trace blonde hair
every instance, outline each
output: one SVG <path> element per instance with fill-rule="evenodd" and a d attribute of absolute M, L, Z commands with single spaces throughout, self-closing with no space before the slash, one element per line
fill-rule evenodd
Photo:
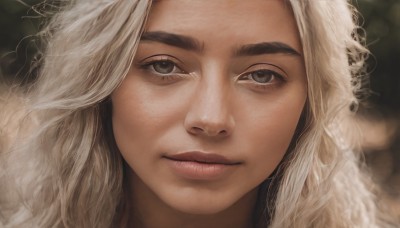
<path fill-rule="evenodd" d="M 40 76 L 28 96 L 30 106 L 26 112 L 39 120 L 29 139 L 17 139 L 10 153 L 3 153 L 1 161 L 7 171 L 6 180 L 10 190 L 19 189 L 19 194 L 13 197 L 13 202 L 2 203 L 0 217 L 5 227 L 25 226 L 48 227 L 107 227 L 121 225 L 121 215 L 124 209 L 124 169 L 123 160 L 115 148 L 112 132 L 109 128 L 109 96 L 120 84 L 130 68 L 151 4 L 150 0 L 110 1 L 65 1 L 60 12 L 55 15 L 43 33 L 47 43 Z M 360 169 L 358 156 L 353 151 L 340 125 L 350 113 L 348 107 L 356 101 L 352 83 L 361 71 L 367 50 L 358 42 L 354 20 L 354 11 L 345 0 L 314 1 L 310 0 L 290 0 L 302 41 L 309 88 L 307 109 L 305 113 L 305 126 L 293 143 L 293 147 L 274 174 L 276 190 L 266 194 L 267 208 L 265 216 L 270 218 L 270 227 L 381 227 L 373 195 L 369 187 L 369 180 Z M 0 198 L 0 202 L 8 201 Z"/>
<path fill-rule="evenodd" d="M 354 93 L 359 85 L 354 83 L 363 69 L 364 59 L 368 52 L 359 42 L 354 21 L 356 15 L 354 9 L 345 1 L 340 0 L 320 1 L 307 1 L 290 0 L 297 23 L 303 46 L 304 58 L 309 87 L 308 92 L 308 103 L 307 128 L 300 138 L 284 173 L 276 200 L 276 206 L 271 227 L 382 227 L 377 218 L 377 210 L 367 177 L 360 170 L 359 158 L 352 149 L 343 129 L 342 123 L 350 124 L 345 120 L 351 115 L 350 106 L 357 102 Z"/>

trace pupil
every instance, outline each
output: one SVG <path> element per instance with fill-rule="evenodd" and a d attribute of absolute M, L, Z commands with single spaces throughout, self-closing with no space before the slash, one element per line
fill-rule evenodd
<path fill-rule="evenodd" d="M 160 61 L 162 62 L 158 62 L 153 65 L 155 71 L 159 73 L 166 74 L 170 73 L 172 72 L 174 68 L 174 64 L 168 61 Z"/>
<path fill-rule="evenodd" d="M 272 77 L 272 74 L 270 72 L 266 71 L 257 71 L 259 72 L 254 72 L 252 75 L 253 80 L 259 83 L 266 83 L 270 81 Z"/>

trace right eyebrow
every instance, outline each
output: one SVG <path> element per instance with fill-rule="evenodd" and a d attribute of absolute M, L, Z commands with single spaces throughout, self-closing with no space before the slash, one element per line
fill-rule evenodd
<path fill-rule="evenodd" d="M 154 31 L 150 32 L 144 32 L 141 37 L 141 41 L 153 41 L 158 42 L 172 46 L 192 51 L 201 52 L 203 49 L 203 45 L 202 45 L 196 40 L 190 37 L 189 37 L 182 35 L 175 34 L 159 31 Z"/>

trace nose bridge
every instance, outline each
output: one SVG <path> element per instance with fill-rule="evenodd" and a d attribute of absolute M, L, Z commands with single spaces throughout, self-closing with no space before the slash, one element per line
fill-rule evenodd
<path fill-rule="evenodd" d="M 229 100 L 228 98 L 229 92 L 228 85 L 222 80 L 217 76 L 213 76 L 215 77 L 210 77 L 204 78 L 204 81 L 201 86 L 198 94 L 199 100 L 196 106 L 197 106 L 198 110 L 198 114 L 207 120 L 213 122 L 217 122 L 221 121 L 227 117 L 228 113 Z"/>
<path fill-rule="evenodd" d="M 234 127 L 234 121 L 231 108 L 231 98 L 230 100 L 231 92 L 229 78 L 225 76 L 223 70 L 208 68 L 208 71 L 204 71 L 194 94 L 194 96 L 186 117 L 185 124 L 188 131 L 198 134 L 206 134 L 210 136 L 221 135 L 226 135 L 231 133 Z"/>

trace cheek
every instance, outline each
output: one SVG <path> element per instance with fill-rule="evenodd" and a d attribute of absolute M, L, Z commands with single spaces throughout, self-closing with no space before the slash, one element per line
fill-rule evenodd
<path fill-rule="evenodd" d="M 247 140 L 244 140 L 242 146 L 245 151 L 246 147 L 249 154 L 249 163 L 253 167 L 250 171 L 252 175 L 258 176 L 265 178 L 270 175 L 279 163 L 285 154 L 291 142 L 305 103 L 305 95 L 300 97 L 287 97 L 289 98 L 284 100 L 287 102 L 277 102 L 273 105 L 268 105 L 253 112 L 251 116 L 242 128 L 244 137 L 245 135 Z"/>
<path fill-rule="evenodd" d="M 131 83 L 128 77 L 117 90 L 111 95 L 112 103 L 112 123 L 115 140 L 121 153 L 126 160 L 129 160 L 129 157 L 135 157 L 135 154 L 141 151 L 141 147 L 145 146 L 155 136 L 151 133 L 156 133 L 156 131 L 150 131 L 158 126 L 158 118 L 156 117 L 159 112 L 156 107 L 161 108 L 160 106 L 154 106 L 147 95 L 145 90 L 138 87 L 134 87 L 135 83 Z"/>
<path fill-rule="evenodd" d="M 152 151 L 157 145 L 159 140 L 165 135 L 178 126 L 184 116 L 185 102 L 182 98 L 181 94 L 188 91 L 181 91 L 181 93 L 176 93 L 174 89 L 165 90 L 155 88 L 151 85 L 145 84 L 136 77 L 130 77 L 128 76 L 117 90 L 111 95 L 112 103 L 112 123 L 115 140 L 119 149 L 125 160 L 130 161 L 138 160 L 134 157 L 141 156 L 142 151 Z"/>
<path fill-rule="evenodd" d="M 131 136 L 136 135 L 134 136 L 146 135 L 146 131 L 149 131 L 154 128 L 160 126 L 160 117 L 166 114 L 168 110 L 167 105 L 151 93 L 147 87 L 141 86 L 137 81 L 132 79 L 134 77 L 127 77 L 120 87 L 112 94 L 112 117 L 114 133 L 122 132 L 127 133 Z M 135 135 L 135 132 L 141 132 L 141 134 Z M 136 139 L 138 137 L 132 137 L 132 139 Z"/>
<path fill-rule="evenodd" d="M 172 87 L 173 88 L 162 88 L 158 86 L 152 85 L 147 82 L 143 82 L 140 78 L 133 75 L 128 75 L 128 76 L 119 88 L 112 94 L 113 112 L 113 121 L 122 123 L 123 127 L 133 129 L 141 128 L 141 135 L 145 135 L 149 131 L 154 131 L 154 128 L 158 128 L 158 132 L 169 125 L 182 119 L 185 114 L 184 110 L 186 106 L 190 101 L 182 98 L 182 94 L 190 94 L 193 89 L 190 87 L 181 89 Z"/>

